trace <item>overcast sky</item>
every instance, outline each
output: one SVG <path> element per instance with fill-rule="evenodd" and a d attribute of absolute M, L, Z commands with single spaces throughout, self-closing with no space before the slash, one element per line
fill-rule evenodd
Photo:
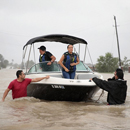
<path fill-rule="evenodd" d="M 112 53 L 114 57 L 118 56 L 115 28 L 113 27 L 114 23 L 114 15 L 116 16 L 118 27 L 118 32 L 120 45 L 121 57 L 122 60 L 125 56 L 130 60 L 130 0 L 0 0 L 0 53 L 8 60 L 11 62 L 12 58 L 16 64 L 22 62 L 22 49 L 28 40 L 34 37 L 50 34 L 66 34 L 71 35 L 85 39 L 88 43 L 88 47 L 93 61 L 95 64 L 100 55 L 104 55 L 108 52 Z M 38 62 L 38 55 L 39 55 L 37 47 L 41 45 L 45 45 L 49 51 L 50 51 L 57 57 L 57 61 L 66 50 L 66 45 L 50 43 L 43 43 L 41 44 L 37 43 L 35 47 L 36 47 L 36 58 Z M 90 61 L 87 52 L 86 62 L 90 64 Z M 84 48 L 82 47 L 80 52 L 84 52 Z"/>

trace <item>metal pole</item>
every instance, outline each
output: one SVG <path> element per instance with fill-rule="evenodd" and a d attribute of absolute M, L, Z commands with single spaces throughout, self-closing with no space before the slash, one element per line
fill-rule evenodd
<path fill-rule="evenodd" d="M 33 46 L 34 56 L 35 66 L 35 70 L 37 73 L 36 63 L 35 52 L 34 43 Z"/>
<path fill-rule="evenodd" d="M 80 59 L 79 54 L 77 52 L 75 47 L 73 46 L 74 47 L 74 51 L 77 55 L 80 61 Z"/>
<path fill-rule="evenodd" d="M 78 52 L 80 58 L 80 42 L 79 44 L 79 51 Z"/>
<path fill-rule="evenodd" d="M 22 62 L 21 69 L 24 69 L 25 63 L 25 56 L 27 49 L 27 45 L 24 52 L 24 49 L 23 51 L 23 55 Z"/>
<path fill-rule="evenodd" d="M 85 64 L 86 53 L 87 49 L 87 45 L 86 44 L 85 51 L 84 58 L 84 62 Z"/>
<path fill-rule="evenodd" d="M 34 45 L 33 43 L 33 45 L 34 57 L 35 65 L 36 63 L 35 52 Z"/>
<path fill-rule="evenodd" d="M 31 44 L 30 49 L 28 59 L 26 67 L 26 72 L 27 74 L 27 69 L 29 61 L 31 50 L 32 45 Z"/>
<path fill-rule="evenodd" d="M 27 50 L 27 46 L 26 45 L 24 56 L 23 54 L 23 59 L 25 59 L 25 55 Z"/>
<path fill-rule="evenodd" d="M 119 68 L 121 68 L 121 63 L 120 52 L 119 43 L 118 34 L 117 27 L 116 16 L 114 16 L 115 23 L 115 27 L 117 40 L 118 53 L 119 57 Z"/>

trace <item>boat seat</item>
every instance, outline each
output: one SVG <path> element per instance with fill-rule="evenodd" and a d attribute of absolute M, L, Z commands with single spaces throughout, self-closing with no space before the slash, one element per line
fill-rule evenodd
<path fill-rule="evenodd" d="M 97 75 L 91 74 L 78 74 L 77 77 L 77 79 L 90 79 L 95 77 L 99 77 Z"/>

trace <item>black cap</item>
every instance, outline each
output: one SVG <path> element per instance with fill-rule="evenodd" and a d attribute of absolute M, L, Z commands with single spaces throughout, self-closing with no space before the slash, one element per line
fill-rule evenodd
<path fill-rule="evenodd" d="M 46 51 L 46 47 L 45 46 L 41 46 L 37 49 L 43 50 L 41 51 Z"/>

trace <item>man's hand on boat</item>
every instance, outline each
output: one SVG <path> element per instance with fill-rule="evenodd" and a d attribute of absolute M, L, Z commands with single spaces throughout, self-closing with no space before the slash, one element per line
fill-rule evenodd
<path fill-rule="evenodd" d="M 48 62 L 47 65 L 51 65 L 52 63 L 53 62 Z"/>
<path fill-rule="evenodd" d="M 90 82 L 94 81 L 91 79 L 93 78 L 89 79 L 89 83 Z"/>
<path fill-rule="evenodd" d="M 50 77 L 48 74 L 45 78 L 45 79 L 49 79 Z"/>
<path fill-rule="evenodd" d="M 44 79 L 49 79 L 51 77 L 49 76 L 45 76 L 47 77 L 43 77 L 32 79 L 31 83 L 32 82 L 38 82 Z"/>

